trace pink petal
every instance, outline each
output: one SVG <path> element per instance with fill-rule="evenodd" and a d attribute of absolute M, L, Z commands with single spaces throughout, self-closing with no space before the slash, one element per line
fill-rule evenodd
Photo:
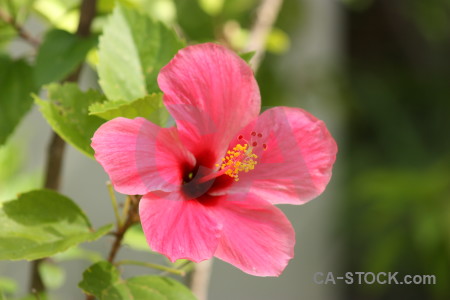
<path fill-rule="evenodd" d="M 249 191 L 274 204 L 302 204 L 320 195 L 324 190 L 330 179 L 337 152 L 337 145 L 327 129 L 324 123 L 302 109 L 282 107 L 276 107 L 266 111 L 254 122 L 241 131 L 238 135 L 242 135 L 250 142 L 255 140 L 259 146 L 254 150 L 258 156 L 256 168 L 248 173 L 239 174 L 240 180 L 224 191 L 214 191 L 213 194 L 243 192 Z M 261 138 L 250 136 L 251 131 L 262 134 Z M 234 138 L 231 148 L 237 143 L 242 142 Z M 266 152 L 262 149 L 263 143 L 267 148 Z"/>
<path fill-rule="evenodd" d="M 281 274 L 290 259 L 294 257 L 295 233 L 291 224 L 283 213 L 279 209 L 265 201 L 251 194 L 237 194 L 220 197 L 222 199 L 211 208 L 217 216 L 217 219 L 223 223 L 222 236 L 218 247 L 215 256 L 233 265 L 247 273 L 258 276 L 277 276 Z"/>
<path fill-rule="evenodd" d="M 95 133 L 92 139 L 92 147 L 95 151 L 95 157 L 109 175 L 116 190 L 125 194 L 144 194 L 153 190 L 171 191 L 177 189 L 182 184 L 183 168 L 195 165 L 195 158 L 184 147 L 178 137 L 176 128 L 161 128 L 143 118 L 129 119 L 117 118 L 103 124 Z"/>
<path fill-rule="evenodd" d="M 151 249 L 167 256 L 172 262 L 183 258 L 198 262 L 212 257 L 218 245 L 221 231 L 221 227 L 201 203 L 194 199 L 186 199 L 182 194 L 177 192 L 169 193 L 156 192 L 147 194 L 141 199 L 139 208 L 140 216 L 144 232 Z"/>
<path fill-rule="evenodd" d="M 235 134 L 240 129 L 258 116 L 260 108 L 260 98 L 259 89 L 251 69 L 239 56 L 222 46 L 210 43 L 186 47 L 178 52 L 172 61 L 160 71 L 158 78 L 158 85 L 164 93 L 164 103 L 176 121 L 180 133 L 180 137 L 188 149 L 197 157 L 201 156 L 204 152 L 212 152 L 216 156 L 221 156 L 228 146 L 229 142 Z"/>

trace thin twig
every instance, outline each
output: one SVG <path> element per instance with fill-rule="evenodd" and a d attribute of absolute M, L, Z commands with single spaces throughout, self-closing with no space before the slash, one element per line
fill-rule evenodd
<path fill-rule="evenodd" d="M 138 210 L 140 197 L 134 196 L 130 196 L 130 206 L 127 217 L 125 221 L 122 226 L 118 228 L 117 232 L 115 234 L 115 239 L 111 248 L 110 252 L 108 256 L 108 261 L 113 263 L 120 248 L 125 234 L 128 229 L 135 223 L 139 222 L 139 214 Z"/>
<path fill-rule="evenodd" d="M 194 262 L 187 260 L 186 261 L 180 264 L 176 269 L 178 270 L 182 270 L 187 274 L 193 267 Z M 167 272 L 163 272 L 159 275 L 162 276 L 168 275 L 167 274 Z M 193 266 L 190 266 L 191 265 Z"/>
<path fill-rule="evenodd" d="M 145 267 L 154 269 L 158 270 L 177 275 L 181 276 L 185 276 L 186 272 L 182 270 L 178 269 L 171 268 L 163 265 L 156 264 L 145 262 L 130 260 L 122 260 L 115 263 L 117 265 L 133 265 Z"/>
<path fill-rule="evenodd" d="M 117 226 L 118 228 L 122 227 L 123 223 L 123 219 L 121 218 L 119 214 L 119 210 L 116 196 L 112 185 L 111 182 L 108 181 L 106 185 L 110 196 L 111 204 L 112 204 L 116 220 Z"/>
<path fill-rule="evenodd" d="M 17 23 L 16 19 L 11 16 L 10 17 L 7 13 L 0 9 L 0 20 L 10 25 L 16 30 L 20 37 L 26 41 L 32 46 L 37 49 L 40 45 L 40 41 L 28 33 L 22 26 Z"/>
<path fill-rule="evenodd" d="M 265 46 L 267 38 L 277 18 L 283 2 L 283 0 L 263 0 L 258 8 L 256 16 L 255 21 L 250 32 L 249 39 L 245 51 L 254 51 L 256 52 L 250 61 L 250 64 L 255 72 L 258 68 L 264 56 L 265 50 Z"/>
<path fill-rule="evenodd" d="M 122 216 L 121 219 L 124 220 L 125 220 L 129 212 L 130 207 L 131 197 L 129 196 L 127 196 L 125 202 L 123 206 L 122 212 Z"/>
<path fill-rule="evenodd" d="M 57 133 L 53 132 L 51 141 L 48 149 L 47 156 L 46 171 L 45 188 L 56 190 L 59 190 L 64 155 L 65 143 Z M 83 0 L 81 7 L 79 25 L 77 31 L 77 35 L 85 37 L 90 31 L 90 27 L 96 12 L 96 0 Z M 40 293 L 45 292 L 45 287 L 39 272 L 39 265 L 46 259 L 33 260 L 31 267 L 31 277 L 30 290 Z M 80 71 L 80 66 L 74 72 L 67 77 L 64 81 L 69 82 L 78 82 Z M 19 34 L 22 32 L 21 37 L 26 32 L 13 21 L 11 25 L 15 26 L 20 29 Z"/>

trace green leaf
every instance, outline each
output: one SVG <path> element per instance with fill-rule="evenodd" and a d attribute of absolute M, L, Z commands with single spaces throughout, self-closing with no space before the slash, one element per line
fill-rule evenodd
<path fill-rule="evenodd" d="M 11 17 L 14 17 L 14 19 L 17 23 L 18 24 L 23 24 L 27 19 L 31 11 L 31 7 L 33 3 L 36 0 L 8 0 L 6 1 L 0 1 L 0 9 L 7 15 Z M 12 27 L 11 25 L 6 23 L 2 21 L 0 23 L 4 23 L 4 24 L 9 26 Z"/>
<path fill-rule="evenodd" d="M 77 28 L 79 21 L 79 17 L 80 13 L 78 8 L 80 4 L 79 0 L 36 0 L 33 6 L 34 12 L 38 13 L 40 17 L 43 17 L 49 23 L 50 27 L 62 29 L 66 30 L 70 32 L 75 32 Z"/>
<path fill-rule="evenodd" d="M 42 173 L 39 168 L 32 170 L 25 168 L 27 164 L 26 149 L 29 149 L 28 141 L 24 139 L 18 141 L 14 139 L 9 139 L 4 145 L 0 146 L 0 172 L 0 202 L 1 202 L 15 198 L 18 193 L 35 189 L 42 186 Z"/>
<path fill-rule="evenodd" d="M 18 286 L 17 282 L 7 277 L 0 277 L 0 296 L 2 293 L 9 294 L 14 294 L 17 290 Z M 1 300 L 1 296 L 0 298 Z"/>
<path fill-rule="evenodd" d="M 63 251 L 80 243 L 95 240 L 106 234 L 111 229 L 112 225 L 107 225 L 96 231 L 93 231 L 87 217 L 73 201 L 66 197 L 53 191 L 47 190 L 37 190 L 20 195 L 17 200 L 0 203 L 0 260 L 32 260 L 50 256 Z"/>
<path fill-rule="evenodd" d="M 6 46 L 7 46 L 12 39 L 17 36 L 17 33 L 11 25 L 4 22 L 0 22 L 0 49 L 4 50 L 2 49 Z M 2 299 L 1 297 L 1 293 L 0 295 L 0 299 Z"/>
<path fill-rule="evenodd" d="M 18 300 L 51 300 L 48 298 L 48 294 L 44 293 L 37 293 L 39 294 L 33 293 L 17 299 Z"/>
<path fill-rule="evenodd" d="M 181 27 L 183 32 L 190 40 L 194 40 L 200 42 L 215 40 L 216 36 L 215 30 L 216 26 L 214 23 L 216 19 L 213 18 L 204 11 L 201 7 L 199 1 L 173 0 L 176 7 L 177 15 L 177 22 Z M 225 3 L 232 0 L 226 0 Z"/>
<path fill-rule="evenodd" d="M 148 95 L 130 102 L 124 101 L 110 101 L 92 104 L 89 108 L 90 114 L 98 116 L 106 120 L 110 120 L 119 117 L 123 117 L 132 119 L 138 117 L 143 117 L 161 126 L 165 125 L 169 116 L 168 112 L 165 108 L 162 102 L 162 93 Z"/>
<path fill-rule="evenodd" d="M 97 42 L 97 37 L 83 38 L 62 30 L 53 30 L 48 32 L 40 48 L 36 59 L 35 76 L 35 81 L 38 86 L 52 82 L 62 80 L 75 70 L 84 59 L 91 48 L 94 47 Z"/>
<path fill-rule="evenodd" d="M 114 285 L 120 283 L 120 275 L 118 270 L 110 263 L 105 261 L 101 261 L 92 265 L 88 269 L 84 271 L 83 276 L 83 280 L 79 283 L 79 287 L 88 293 L 96 296 L 100 297 L 105 290 Z"/>
<path fill-rule="evenodd" d="M 59 253 L 52 257 L 52 259 L 56 262 L 60 262 L 74 260 L 86 260 L 92 263 L 98 262 L 99 261 L 103 259 L 101 253 L 94 251 L 85 249 L 79 246 L 75 246 L 62 253 Z"/>
<path fill-rule="evenodd" d="M 99 59 L 98 72 L 100 78 L 99 82 L 104 92 L 110 100 L 122 100 L 131 101 L 135 99 L 144 97 L 146 94 L 159 91 L 156 80 L 159 70 L 185 45 L 178 38 L 174 32 L 161 23 L 154 21 L 147 15 L 117 5 L 112 15 L 105 26 L 103 34 L 100 38 L 99 47 Z"/>
<path fill-rule="evenodd" d="M 272 28 L 272 29 L 266 41 L 266 50 L 269 52 L 277 54 L 281 54 L 287 52 L 290 46 L 290 39 L 287 33 L 282 30 L 278 28 Z"/>
<path fill-rule="evenodd" d="M 88 113 L 88 108 L 91 104 L 105 100 L 104 96 L 97 91 L 91 90 L 84 92 L 80 91 L 75 83 L 68 83 L 63 85 L 53 84 L 47 86 L 48 96 L 49 100 L 45 101 L 34 95 L 36 103 L 38 104 L 43 115 L 52 128 L 56 132 L 67 142 L 88 156 L 93 158 L 94 152 L 90 145 L 92 136 L 98 127 L 106 121 L 96 116 L 90 116 Z"/>
<path fill-rule="evenodd" d="M 120 278 L 119 272 L 113 265 L 106 261 L 102 261 L 93 265 L 83 273 L 83 279 L 78 286 L 87 293 L 91 294 L 102 300 L 138 299 L 161 300 L 196 300 L 192 294 L 189 289 L 177 281 L 170 278 L 150 275 L 133 277 L 125 280 Z"/>
<path fill-rule="evenodd" d="M 54 263 L 46 261 L 45 261 L 39 264 L 39 274 L 40 274 L 43 281 L 45 287 L 49 289 L 56 289 L 60 287 L 61 287 L 65 280 L 66 275 L 64 269 L 61 268 L 61 267 Z"/>
<path fill-rule="evenodd" d="M 0 56 L 0 145 L 4 144 L 7 139 L 23 117 L 31 107 L 33 102 L 30 94 L 35 90 L 32 75 L 33 69 L 23 60 L 12 61 L 9 57 L 4 56 Z"/>
<path fill-rule="evenodd" d="M 223 8 L 225 0 L 200 0 L 198 1 L 200 6 L 205 12 L 211 16 L 215 16 L 219 15 Z"/>

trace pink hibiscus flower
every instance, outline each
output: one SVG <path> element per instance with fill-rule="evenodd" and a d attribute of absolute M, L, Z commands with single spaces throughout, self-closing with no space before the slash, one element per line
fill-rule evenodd
<path fill-rule="evenodd" d="M 109 175 L 116 190 L 122 193 L 143 195 L 139 208 L 141 221 L 146 238 L 152 249 L 165 255 L 172 261 L 183 258 L 198 262 L 216 256 L 250 274 L 261 276 L 279 276 L 294 255 L 295 233 L 286 216 L 273 204 L 302 204 L 321 194 L 329 181 L 337 150 L 336 144 L 322 121 L 301 109 L 284 107 L 271 108 L 260 115 L 260 92 L 252 71 L 240 57 L 220 45 L 209 43 L 183 48 L 160 72 L 157 83 L 164 93 L 164 103 L 176 122 L 176 127 L 162 128 L 142 118 L 131 119 L 117 118 L 102 125 L 94 135 L 92 145 L 97 159 Z"/>

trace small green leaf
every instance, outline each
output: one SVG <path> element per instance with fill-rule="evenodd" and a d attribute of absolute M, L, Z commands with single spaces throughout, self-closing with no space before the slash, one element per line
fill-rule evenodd
<path fill-rule="evenodd" d="M 97 42 L 97 37 L 83 38 L 62 30 L 53 30 L 48 32 L 40 48 L 36 59 L 35 76 L 35 81 L 38 86 L 63 79 L 76 69 L 78 65 L 82 62 L 91 48 L 94 47 Z"/>
<path fill-rule="evenodd" d="M 31 107 L 33 102 L 30 95 L 35 89 L 35 87 L 32 76 L 33 70 L 26 61 L 22 60 L 13 61 L 8 57 L 4 56 L 0 56 L 0 145 L 4 144 L 7 139 L 19 123 L 22 118 L 28 111 Z"/>
<path fill-rule="evenodd" d="M 248 63 L 250 62 L 250 61 L 256 53 L 256 51 L 249 51 L 251 52 L 247 52 L 239 54 L 240 57 Z"/>
<path fill-rule="evenodd" d="M 156 80 L 159 70 L 185 45 L 178 38 L 174 32 L 161 23 L 152 20 L 149 16 L 130 9 L 117 5 L 112 15 L 105 26 L 103 34 L 100 38 L 99 47 L 99 59 L 98 72 L 100 78 L 99 82 L 104 92 L 110 100 L 122 100 L 131 101 L 135 99 L 144 97 L 146 94 L 159 91 Z"/>
<path fill-rule="evenodd" d="M 211 16 L 217 16 L 222 11 L 225 0 L 199 0 L 199 4 L 200 6 L 205 12 Z"/>
<path fill-rule="evenodd" d="M 14 17 L 14 19 L 17 23 L 15 24 L 24 24 L 27 19 L 32 9 L 32 5 L 35 0 L 9 0 L 5 1 L 0 1 L 0 8 L 5 14 L 9 16 Z M 12 27 L 11 25 L 3 21 L 1 23 L 2 23 L 10 27 Z"/>
<path fill-rule="evenodd" d="M 14 294 L 17 290 L 18 286 L 17 282 L 9 278 L 5 277 L 0 277 L 0 296 L 2 293 L 7 294 Z M 0 298 L 1 300 L 1 296 Z"/>
<path fill-rule="evenodd" d="M 148 252 L 152 252 L 148 244 L 145 236 L 143 232 L 142 227 L 140 224 L 136 224 L 128 229 L 125 234 L 124 236 L 123 243 L 131 248 L 135 250 Z"/>
<path fill-rule="evenodd" d="M 6 181 L 12 177 L 17 176 L 17 174 L 23 166 L 23 161 L 25 157 L 22 145 L 10 139 L 7 143 L 0 147 L 0 164 L 2 167 L 0 170 L 0 186 L 2 186 L 2 183 Z"/>
<path fill-rule="evenodd" d="M 120 275 L 117 269 L 110 263 L 106 261 L 102 261 L 92 265 L 88 269 L 84 271 L 83 276 L 83 280 L 79 283 L 79 287 L 88 293 L 96 296 L 100 297 L 102 293 L 110 287 L 116 284 L 120 283 Z"/>
<path fill-rule="evenodd" d="M 112 226 L 110 225 L 105 226 L 96 231 L 93 231 L 87 217 L 73 201 L 66 197 L 53 191 L 47 190 L 37 190 L 20 195 L 17 200 L 0 203 L 0 260 L 32 260 L 50 256 L 57 253 L 64 251 L 71 247 L 83 242 L 96 240 L 108 232 Z"/>
<path fill-rule="evenodd" d="M 189 260 L 185 259 L 179 259 L 174 262 L 173 263 L 169 261 L 170 260 L 166 258 L 167 263 L 173 268 L 184 271 L 186 273 L 188 273 L 194 269 L 195 265 L 195 263 Z"/>
<path fill-rule="evenodd" d="M 88 107 L 94 103 L 104 101 L 105 97 L 97 91 L 91 90 L 84 92 L 80 91 L 76 84 L 68 83 L 63 85 L 53 84 L 47 86 L 48 96 L 49 100 L 45 101 L 34 95 L 36 103 L 38 104 L 43 115 L 52 128 L 56 132 L 67 142 L 88 156 L 93 158 L 94 152 L 90 145 L 92 136 L 99 126 L 106 121 L 96 116 L 90 116 L 88 113 Z"/>
<path fill-rule="evenodd" d="M 266 50 L 271 53 L 280 54 L 284 53 L 289 49 L 290 45 L 290 39 L 288 35 L 282 30 L 278 28 L 272 28 L 272 29 L 266 41 Z"/>
<path fill-rule="evenodd" d="M 148 275 L 146 276 L 140 276 L 131 278 L 127 280 L 127 284 L 131 291 L 135 299 L 144 299 L 144 295 L 146 297 L 161 295 L 164 297 L 160 299 L 175 300 L 196 300 L 189 289 L 175 280 L 170 278 L 159 276 Z"/>
<path fill-rule="evenodd" d="M 45 261 L 40 264 L 39 265 L 39 274 L 40 274 L 43 281 L 45 287 L 49 289 L 56 289 L 60 287 L 64 283 L 65 279 L 65 271 L 61 267 L 54 263 L 46 261 Z"/>
<path fill-rule="evenodd" d="M 83 273 L 83 279 L 78 286 L 87 293 L 91 294 L 102 300 L 111 300 L 115 299 L 119 300 L 138 299 L 165 300 L 196 300 L 189 289 L 177 281 L 169 278 L 158 276 L 139 276 L 130 278 L 125 280 L 120 278 L 118 270 L 108 262 L 104 261 L 93 265 Z"/>
<path fill-rule="evenodd" d="M 138 117 L 143 117 L 161 126 L 165 126 L 169 115 L 162 102 L 162 93 L 148 95 L 130 102 L 124 101 L 110 101 L 92 104 L 89 108 L 90 114 L 98 116 L 106 120 L 110 120 L 119 117 L 123 117 L 132 119 Z"/>

